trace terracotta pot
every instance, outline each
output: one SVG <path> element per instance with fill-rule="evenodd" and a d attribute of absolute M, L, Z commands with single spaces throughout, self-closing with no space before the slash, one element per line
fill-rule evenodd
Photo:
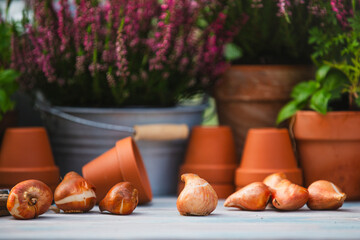
<path fill-rule="evenodd" d="M 296 115 L 295 122 L 293 127 L 299 159 L 304 172 L 305 185 L 308 186 L 313 182 L 321 179 L 330 181 L 341 188 L 347 195 L 347 200 L 360 200 L 360 112 L 329 112 L 325 116 L 312 111 L 298 111 Z"/>
<path fill-rule="evenodd" d="M 230 126 L 234 134 L 238 159 L 240 160 L 247 132 L 250 128 L 275 127 L 278 111 L 289 101 L 292 88 L 301 81 L 312 79 L 314 75 L 314 71 L 312 66 L 293 65 L 235 65 L 229 69 L 214 90 L 214 94 L 216 101 L 218 115 L 220 124 Z"/>
<path fill-rule="evenodd" d="M 55 166 L 48 137 L 44 128 L 38 127 L 30 127 L 28 128 L 8 128 L 5 133 L 0 155 L 0 188 L 11 188 L 19 182 L 30 179 L 36 179 L 44 182 L 54 191 L 59 181 L 59 170 L 57 166 Z"/>
<path fill-rule="evenodd" d="M 247 136 L 242 159 L 240 165 L 236 171 L 235 183 L 237 188 L 243 187 L 253 182 L 259 181 L 263 181 L 265 177 L 273 173 L 282 172 L 286 174 L 289 180 L 297 184 L 302 185 L 302 174 L 300 169 L 298 168 L 288 131 L 287 129 L 265 128 L 260 129 L 250 129 Z"/>
<path fill-rule="evenodd" d="M 180 176 L 185 173 L 194 173 L 205 179 L 213 184 L 233 184 L 235 175 L 235 170 L 237 166 L 236 164 L 222 165 L 189 165 L 185 164 L 180 167 L 179 176 Z"/>
<path fill-rule="evenodd" d="M 185 159 L 185 164 L 191 165 L 195 164 L 197 165 L 201 164 L 212 165 L 223 165 L 230 164 L 228 165 L 236 164 L 235 147 L 233 137 L 231 130 L 228 126 L 197 126 L 192 128 L 192 130 L 186 154 Z"/>
<path fill-rule="evenodd" d="M 192 129 L 192 131 L 187 150 L 184 164 L 180 167 L 179 182 L 181 185 L 180 176 L 185 173 L 194 173 L 207 180 L 212 185 L 217 186 L 219 198 L 227 197 L 229 192 L 232 193 L 234 189 L 234 175 L 236 167 L 236 161 L 235 146 L 231 130 L 229 127 L 225 126 L 207 127 L 201 126 L 197 126 Z"/>
<path fill-rule="evenodd" d="M 94 184 L 96 188 L 97 202 L 99 203 L 105 196 L 108 191 L 117 183 L 125 181 L 131 182 L 139 192 L 139 203 L 141 204 L 149 202 L 152 200 L 152 194 L 150 184 L 147 173 L 140 154 L 135 142 L 133 141 L 131 137 L 128 137 L 116 142 L 115 146 L 95 159 L 83 166 L 82 170 L 83 176 L 93 184 Z"/>
<path fill-rule="evenodd" d="M 221 199 L 225 199 L 233 193 L 234 193 L 234 185 L 232 184 L 211 184 L 211 185 L 217 194 L 218 198 Z M 184 183 L 182 181 L 178 186 L 178 195 L 180 194 L 184 187 Z"/>

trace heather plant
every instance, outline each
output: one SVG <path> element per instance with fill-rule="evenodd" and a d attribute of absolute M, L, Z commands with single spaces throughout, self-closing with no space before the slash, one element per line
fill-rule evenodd
<path fill-rule="evenodd" d="M 309 33 L 308 31 L 314 20 L 314 15 L 312 14 L 314 2 L 313 0 L 235 0 L 244 13 L 248 15 L 248 21 L 240 33 L 235 36 L 233 42 L 227 46 L 227 55 L 234 63 L 243 64 L 310 64 L 311 47 L 308 43 Z M 241 12 L 234 12 L 234 18 Z"/>
<path fill-rule="evenodd" d="M 318 67 L 314 80 L 303 82 L 294 87 L 291 95 L 293 100 L 288 103 L 280 112 L 278 116 L 278 123 L 294 115 L 297 110 L 306 109 L 311 109 L 323 114 L 331 110 L 358 110 L 360 107 L 360 10 L 360 1 L 356 0 L 332 0 L 328 1 L 317 1 L 317 15 L 321 20 L 318 25 L 310 30 L 310 34 L 309 43 L 314 46 L 314 50 L 312 58 Z"/>
<path fill-rule="evenodd" d="M 135 105 L 158 106 L 170 106 L 176 104 L 180 98 L 190 97 L 199 92 L 211 88 L 228 65 L 223 56 L 223 46 L 230 41 L 239 30 L 246 19 L 242 16 L 235 20 L 230 18 L 228 13 L 235 9 L 233 1 L 185 0 L 141 0 L 137 1 L 127 0 L 110 0 L 106 1 L 90 0 L 78 0 L 74 2 L 61 0 L 56 4 L 49 0 L 36 0 L 33 5 L 34 17 L 32 24 L 25 24 L 25 34 L 14 34 L 12 45 L 14 49 L 13 66 L 22 73 L 20 81 L 21 87 L 30 90 L 40 90 L 51 103 L 57 105 L 100 107 L 113 107 Z"/>

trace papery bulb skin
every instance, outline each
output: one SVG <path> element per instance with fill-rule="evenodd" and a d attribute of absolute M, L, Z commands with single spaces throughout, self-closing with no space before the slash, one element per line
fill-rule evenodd
<path fill-rule="evenodd" d="M 342 206 L 346 198 L 346 194 L 341 191 L 341 189 L 331 182 L 324 180 L 318 180 L 310 185 L 308 188 L 309 194 L 309 198 L 307 204 L 308 207 L 313 210 L 336 210 Z"/>
<path fill-rule="evenodd" d="M 284 173 L 280 172 L 282 173 L 275 173 L 268 176 L 263 180 L 263 183 L 269 187 L 270 189 L 274 189 L 278 183 L 280 183 L 282 179 L 287 179 L 287 177 Z"/>
<path fill-rule="evenodd" d="M 65 176 L 62 182 L 58 186 L 55 190 L 54 197 L 55 203 L 57 207 L 67 213 L 78 213 L 87 212 L 91 210 L 94 206 L 96 204 L 96 200 L 95 187 L 81 176 L 75 172 L 68 172 Z"/>
<path fill-rule="evenodd" d="M 186 173 L 181 176 L 181 180 L 186 183 L 182 191 L 179 195 L 177 201 L 177 208 L 180 214 L 186 216 L 192 215 L 197 216 L 204 216 L 208 215 L 215 210 L 218 202 L 218 198 L 216 192 L 208 182 L 197 175 L 190 173 Z"/>
<path fill-rule="evenodd" d="M 121 215 L 128 215 L 132 213 L 137 206 L 139 201 L 138 198 L 138 190 L 129 182 L 120 182 L 112 187 L 106 195 L 101 201 L 99 207 L 101 212 L 107 211 L 114 214 Z"/>
<path fill-rule="evenodd" d="M 254 182 L 240 189 L 231 195 L 227 198 L 224 204 L 225 207 L 235 207 L 244 210 L 257 211 L 264 210 L 266 207 L 271 195 L 271 193 L 269 189 L 264 183 L 260 182 Z"/>
<path fill-rule="evenodd" d="M 292 183 L 288 180 L 287 179 L 283 179 L 280 183 L 277 184 L 273 192 L 272 191 L 272 196 L 273 198 L 272 203 L 274 207 L 280 210 L 284 210 L 291 211 L 299 209 L 305 205 L 308 200 L 309 194 L 307 189 L 296 184 Z"/>
<path fill-rule="evenodd" d="M 7 208 L 11 215 L 17 219 L 33 219 L 44 213 L 48 210 L 52 203 L 53 199 L 53 195 L 51 189 L 44 183 L 38 180 L 31 179 L 19 183 L 14 186 L 11 190 L 8 197 L 7 202 Z"/>

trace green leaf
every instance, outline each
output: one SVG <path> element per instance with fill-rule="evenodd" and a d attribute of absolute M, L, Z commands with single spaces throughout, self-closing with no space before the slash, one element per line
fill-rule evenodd
<path fill-rule="evenodd" d="M 316 72 L 316 81 L 321 82 L 326 76 L 330 70 L 332 68 L 328 65 L 322 65 Z"/>
<path fill-rule="evenodd" d="M 348 79 L 345 74 L 344 75 L 341 71 L 334 69 L 333 69 L 329 71 L 327 75 L 323 81 L 322 89 L 325 91 L 330 93 L 332 99 L 338 98 L 340 97 L 342 93 L 344 88 L 346 88 L 346 84 L 348 84 Z"/>
<path fill-rule="evenodd" d="M 331 94 L 324 89 L 321 89 L 316 92 L 316 94 L 315 92 L 311 98 L 310 103 L 310 108 L 320 113 L 325 114 L 327 113 L 328 103 L 331 98 Z"/>
<path fill-rule="evenodd" d="M 224 55 L 225 53 L 225 58 L 230 61 L 232 61 L 242 57 L 243 54 L 241 48 L 236 45 L 232 43 L 229 43 L 225 45 L 225 50 Z"/>
<path fill-rule="evenodd" d="M 304 101 L 308 99 L 313 93 L 315 93 L 320 86 L 321 85 L 317 82 L 313 81 L 309 81 L 305 82 L 302 82 L 298 84 L 294 87 L 292 91 L 291 96 L 295 101 L 299 103 Z"/>
<path fill-rule="evenodd" d="M 296 111 L 300 110 L 299 106 L 297 101 L 293 100 L 285 105 L 280 111 L 277 117 L 276 123 L 279 124 L 285 120 L 293 116 L 296 112 Z"/>
<path fill-rule="evenodd" d="M 7 109 L 6 108 L 7 103 L 8 99 L 6 92 L 2 89 L 0 89 L 0 112 L 6 112 Z"/>

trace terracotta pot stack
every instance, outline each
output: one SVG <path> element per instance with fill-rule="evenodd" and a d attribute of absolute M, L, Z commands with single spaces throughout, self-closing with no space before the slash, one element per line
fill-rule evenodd
<path fill-rule="evenodd" d="M 115 146 L 95 159 L 85 165 L 82 169 L 83 177 L 96 186 L 96 194 L 98 202 L 105 197 L 106 193 L 116 184 L 124 181 L 131 182 L 139 192 L 139 203 L 143 204 L 152 201 L 152 196 L 151 187 L 145 167 L 143 163 L 142 158 L 136 144 L 130 136 L 116 142 Z"/>
<path fill-rule="evenodd" d="M 253 182 L 262 182 L 264 178 L 273 173 L 280 172 L 284 172 L 290 181 L 299 185 L 302 185 L 302 174 L 300 169 L 298 168 L 288 131 L 287 129 L 265 128 L 261 128 L 259 129 L 250 129 L 248 132 L 241 162 L 236 171 L 235 182 L 237 189 L 239 189 Z"/>
<path fill-rule="evenodd" d="M 59 176 L 59 170 L 57 166 L 55 166 L 53 157 L 48 137 L 44 128 L 38 127 L 31 127 L 27 128 L 8 128 L 5 133 L 1 149 L 0 158 L 0 188 L 6 188 L 10 189 L 19 182 L 30 179 L 34 179 L 39 180 L 45 183 L 53 190 L 55 189 L 60 179 Z"/>
<path fill-rule="evenodd" d="M 179 176 L 185 173 L 195 173 L 210 183 L 217 193 L 219 198 L 225 198 L 234 192 L 234 175 L 236 167 L 236 161 L 235 146 L 232 133 L 230 128 L 226 126 L 208 127 L 197 126 L 193 128 L 187 150 L 184 164 L 180 168 Z M 185 185 L 180 181 L 179 181 L 178 190 L 179 194 Z"/>

